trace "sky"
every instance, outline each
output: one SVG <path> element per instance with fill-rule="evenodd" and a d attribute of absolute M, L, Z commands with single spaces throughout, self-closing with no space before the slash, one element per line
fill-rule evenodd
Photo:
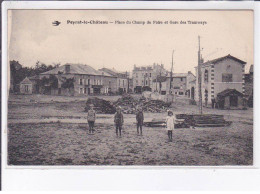
<path fill-rule="evenodd" d="M 247 61 L 246 72 L 253 63 L 253 11 L 221 11 L 149 10 L 10 10 L 8 19 L 9 43 L 9 60 L 17 60 L 24 66 L 35 66 L 36 62 L 39 61 L 48 65 L 59 63 L 62 65 L 66 63 L 78 63 L 87 64 L 97 69 L 104 67 L 117 69 L 119 71 L 132 71 L 134 66 L 147 66 L 156 63 L 163 64 L 167 70 L 171 70 L 172 58 L 172 51 L 174 50 L 173 60 L 175 73 L 183 73 L 189 71 L 195 72 L 194 66 L 197 66 L 198 56 L 198 36 L 201 36 L 201 41 L 202 55 L 205 61 L 224 56 L 230 54 L 246 62 Z M 67 20 L 74 21 L 108 21 L 110 24 L 67 24 Z M 151 24 L 134 24 L 133 21 L 151 21 Z M 203 21 L 207 24 L 188 24 L 187 21 Z M 115 24 L 115 21 L 128 21 L 132 24 Z M 52 21 L 59 21 L 62 23 L 58 26 L 53 26 Z M 170 20 L 171 21 L 177 21 L 179 24 L 169 24 Z M 153 21 L 162 21 L 162 24 L 154 24 Z M 181 24 L 180 21 L 186 21 L 186 24 Z M 168 21 L 168 25 L 163 22 Z"/>

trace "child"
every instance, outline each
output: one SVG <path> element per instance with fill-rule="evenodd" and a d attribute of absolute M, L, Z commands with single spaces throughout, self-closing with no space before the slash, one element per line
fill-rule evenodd
<path fill-rule="evenodd" d="M 92 133 L 94 133 L 94 125 L 96 117 L 96 113 L 94 109 L 93 110 L 94 106 L 94 105 L 91 104 L 90 106 L 90 110 L 88 111 L 87 118 L 89 126 L 89 131 L 90 135 Z"/>
<path fill-rule="evenodd" d="M 142 109 L 142 107 L 138 107 L 137 110 L 136 116 L 137 126 L 137 133 L 139 136 L 139 127 L 140 129 L 140 135 L 142 135 L 142 128 L 144 117 Z"/>
<path fill-rule="evenodd" d="M 114 116 L 114 121 L 116 129 L 116 134 L 118 138 L 118 131 L 119 133 L 120 138 L 121 136 L 121 132 L 123 124 L 124 121 L 123 116 L 121 109 L 121 107 L 117 107 L 116 110 L 116 112 Z"/>
<path fill-rule="evenodd" d="M 172 141 L 172 132 L 174 128 L 175 120 L 175 116 L 174 116 L 172 111 L 168 111 L 168 115 L 166 119 L 166 126 L 168 133 L 169 140 Z"/>

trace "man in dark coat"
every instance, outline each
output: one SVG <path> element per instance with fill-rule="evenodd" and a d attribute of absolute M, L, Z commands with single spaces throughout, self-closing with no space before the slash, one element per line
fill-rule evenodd
<path fill-rule="evenodd" d="M 116 134 L 118 137 L 118 131 L 119 133 L 120 138 L 121 136 L 121 132 L 124 121 L 123 115 L 121 109 L 121 107 L 117 107 L 116 110 L 116 112 L 114 116 L 114 121 L 116 129 Z"/>
<path fill-rule="evenodd" d="M 216 102 L 215 98 L 213 98 L 211 99 L 212 105 L 212 109 L 216 108 L 215 107 Z"/>
<path fill-rule="evenodd" d="M 142 129 L 144 117 L 142 108 L 140 107 L 138 107 L 136 115 L 137 127 L 137 133 L 139 136 L 139 127 L 140 129 L 140 135 L 142 135 Z"/>

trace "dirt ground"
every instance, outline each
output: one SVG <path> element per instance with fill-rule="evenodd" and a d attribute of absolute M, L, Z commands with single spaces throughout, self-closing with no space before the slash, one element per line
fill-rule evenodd
<path fill-rule="evenodd" d="M 135 115 L 124 115 L 125 121 L 121 138 L 117 138 L 113 124 L 113 115 L 98 114 L 94 134 L 88 134 L 88 129 L 85 110 L 84 109 L 87 97 L 63 97 L 36 95 L 11 95 L 9 98 L 8 109 L 8 164 L 11 165 L 186 165 L 190 166 L 205 165 L 253 165 L 253 110 L 215 110 L 208 108 L 203 109 L 204 113 L 224 114 L 226 120 L 233 121 L 231 125 L 227 127 L 184 129 L 177 129 L 173 131 L 173 142 L 169 142 L 165 128 L 152 128 L 144 127 L 142 136 L 136 135 Z M 199 107 L 181 101 L 174 104 L 172 110 L 176 113 L 197 113 Z M 144 113 L 145 121 L 149 121 L 153 118 L 166 118 L 166 113 Z M 105 96 L 101 98 L 113 101 L 117 100 L 119 96 Z"/>

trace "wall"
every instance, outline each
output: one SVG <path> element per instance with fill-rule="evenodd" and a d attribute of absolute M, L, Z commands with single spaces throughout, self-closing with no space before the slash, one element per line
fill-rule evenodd
<path fill-rule="evenodd" d="M 186 79 L 187 81 L 186 77 L 174 77 L 172 82 L 173 94 L 182 96 L 185 96 L 186 88 Z M 180 94 L 181 91 L 184 94 L 182 95 Z M 170 83 L 169 84 L 170 86 Z"/>
<path fill-rule="evenodd" d="M 218 93 L 223 91 L 227 89 L 235 89 L 240 92 L 244 94 L 244 65 L 232 59 L 228 58 L 222 61 L 221 61 L 216 64 L 210 64 L 206 66 L 202 66 L 201 68 L 202 92 L 202 101 L 205 105 L 205 90 L 208 90 L 208 104 L 211 104 L 211 100 L 212 98 L 216 98 Z M 227 73 L 232 74 L 232 82 L 222 82 L 222 75 L 223 73 Z M 195 100 L 199 102 L 198 85 L 198 72 L 196 67 L 196 85 Z M 207 68 L 208 72 L 208 82 L 205 82 L 204 79 L 205 74 L 204 73 Z"/>
<path fill-rule="evenodd" d="M 107 94 L 109 90 L 109 88 L 111 88 L 111 92 L 113 93 L 117 93 L 118 92 L 117 83 L 117 78 L 115 77 L 110 77 L 106 76 L 104 77 L 103 78 L 103 85 L 102 92 L 103 94 Z"/>
<path fill-rule="evenodd" d="M 20 84 L 20 93 L 23 94 L 32 94 L 32 84 Z M 27 92 L 26 90 L 26 85 L 28 88 Z"/>

